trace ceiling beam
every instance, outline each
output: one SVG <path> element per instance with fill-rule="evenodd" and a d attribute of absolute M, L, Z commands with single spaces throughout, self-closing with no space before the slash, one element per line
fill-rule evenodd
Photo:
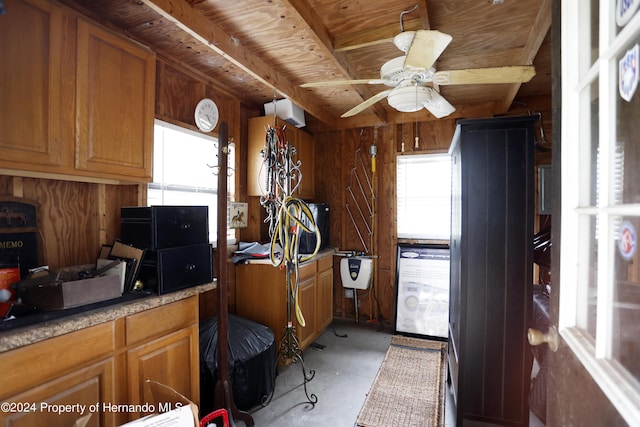
<path fill-rule="evenodd" d="M 423 6 L 421 8 L 419 5 L 420 17 L 421 19 L 423 24 L 423 28 L 429 30 L 431 29 L 427 0 L 423 0 L 418 4 Z"/>
<path fill-rule="evenodd" d="M 461 118 L 488 117 L 500 114 L 498 111 L 499 106 L 493 101 L 488 101 L 484 102 L 472 103 L 459 105 L 455 112 L 450 115 L 440 119 L 434 117 L 431 113 L 424 109 L 411 113 L 404 113 L 396 111 L 389 115 L 389 119 L 387 123 L 380 121 L 378 117 L 373 114 L 364 112 L 354 116 L 342 119 L 338 124 L 340 129 L 344 129 L 368 127 L 374 127 L 389 124 L 393 124 L 400 125 L 404 124 L 413 127 L 416 123 L 443 120 L 453 120 Z M 413 144 L 413 139 L 405 142 Z M 331 129 L 322 129 L 326 131 Z"/>
<path fill-rule="evenodd" d="M 393 43 L 393 38 L 401 32 L 400 21 L 400 16 L 399 14 L 397 23 L 382 26 L 340 36 L 336 36 L 333 45 L 334 50 L 338 52 L 352 50 L 385 43 Z M 429 14 L 426 0 L 422 0 L 417 4 L 420 18 L 403 19 L 402 28 L 405 31 L 413 31 L 425 29 L 430 29 Z"/>
<path fill-rule="evenodd" d="M 334 41 L 334 51 L 341 52 L 387 43 L 393 43 L 393 38 L 400 33 L 399 20 L 398 23 L 390 24 L 383 26 L 341 36 L 337 36 Z M 424 29 L 421 17 L 405 21 L 404 26 L 405 31 L 414 31 Z"/>
<path fill-rule="evenodd" d="M 336 124 L 335 117 L 318 104 L 314 103 L 301 88 L 285 79 L 271 67 L 259 59 L 256 55 L 234 42 L 233 38 L 203 15 L 194 9 L 190 4 L 183 0 L 140 0 L 146 5 L 166 19 L 172 22 L 188 34 L 260 82 L 286 98 L 290 99 L 306 111 L 328 124 Z"/>
<path fill-rule="evenodd" d="M 333 49 L 337 52 L 343 52 L 370 46 L 374 46 L 385 43 L 393 43 L 393 38 L 400 33 L 400 15 L 398 15 L 398 22 L 364 30 L 353 33 L 336 36 L 333 42 Z M 418 10 L 421 17 L 417 18 L 403 19 L 402 24 L 402 28 L 406 31 L 428 30 L 432 28 L 429 22 L 429 11 L 426 0 L 422 0 L 418 5 Z"/>
<path fill-rule="evenodd" d="M 519 65 L 528 65 L 532 64 L 545 38 L 551 27 L 551 6 L 552 0 L 544 0 L 541 5 L 534 23 L 529 32 L 528 38 L 517 63 Z M 501 106 L 502 113 L 508 111 L 521 86 L 521 83 L 513 83 L 509 88 Z"/>
<path fill-rule="evenodd" d="M 333 64 L 349 79 L 354 79 L 358 77 L 349 64 L 343 52 L 336 52 L 335 47 L 335 42 L 317 14 L 308 1 L 302 0 L 283 0 L 283 3 L 288 3 L 291 8 L 295 10 L 299 17 L 310 30 L 317 44 L 323 47 L 328 57 L 333 59 Z M 370 98 L 373 94 L 372 90 L 363 86 L 352 86 L 363 100 Z M 387 118 L 387 111 L 381 106 L 377 105 L 373 107 L 380 119 L 386 122 Z"/>

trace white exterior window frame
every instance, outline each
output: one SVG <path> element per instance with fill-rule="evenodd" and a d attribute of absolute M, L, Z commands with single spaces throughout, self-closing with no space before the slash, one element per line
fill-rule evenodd
<path fill-rule="evenodd" d="M 399 154 L 396 158 L 396 205 L 397 219 L 396 230 L 398 238 L 403 239 L 437 240 L 448 241 L 450 237 L 450 215 L 451 171 L 451 156 L 445 152 L 434 152 L 430 153 L 410 154 Z M 438 212 L 432 219 L 429 213 L 428 199 L 435 201 Z M 402 179 L 410 179 L 405 175 L 410 169 L 413 173 L 412 177 L 421 185 L 410 185 Z M 443 179 L 444 169 L 447 169 L 449 175 Z M 438 165 L 433 170 L 429 169 L 431 165 Z"/>
<path fill-rule="evenodd" d="M 590 44 L 591 36 L 589 25 L 591 1 L 562 0 L 562 146 L 561 151 L 562 173 L 562 216 L 561 220 L 562 240 L 560 250 L 560 290 L 559 333 L 625 420 L 631 424 L 640 420 L 640 388 L 637 381 L 612 356 L 614 269 L 615 247 L 611 223 L 613 218 L 620 216 L 640 216 L 640 205 L 611 204 L 611 193 L 616 135 L 616 108 L 618 64 L 617 60 L 632 40 L 637 40 L 640 34 L 640 13 L 636 13 L 629 23 L 616 34 L 615 13 L 616 1 L 599 1 L 600 11 L 595 11 L 599 16 L 599 57 L 591 63 L 591 58 L 585 58 L 585 43 Z M 591 237 L 590 220 L 598 216 L 596 340 L 578 326 L 586 311 L 585 284 L 588 279 L 590 265 L 588 243 Z M 598 206 L 592 206 L 589 199 L 591 128 L 589 89 L 594 82 L 598 82 L 599 94 L 599 153 Z"/>

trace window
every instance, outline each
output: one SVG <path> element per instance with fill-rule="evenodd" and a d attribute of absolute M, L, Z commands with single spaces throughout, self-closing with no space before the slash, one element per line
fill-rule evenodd
<path fill-rule="evenodd" d="M 451 180 L 451 162 L 449 154 L 422 154 L 420 155 L 398 155 L 397 160 L 397 237 L 402 238 L 450 240 Z"/>
<path fill-rule="evenodd" d="M 637 1 L 562 1 L 562 4 L 562 194 L 562 235 L 560 280 L 561 284 L 559 330 L 565 340 L 624 418 L 631 424 L 640 419 L 640 277 L 640 253 L 637 249 L 640 218 L 640 136 L 635 128 L 640 108 L 640 95 L 637 91 L 640 32 L 640 14 L 636 13 Z"/>
<path fill-rule="evenodd" d="M 217 196 L 218 192 L 216 171 L 217 161 L 217 139 L 156 120 L 154 128 L 154 165 L 153 182 L 148 185 L 148 205 L 193 205 L 209 207 L 209 240 L 215 245 L 217 241 Z M 232 201 L 234 190 L 233 179 L 228 179 L 228 201 Z M 235 230 L 227 227 L 227 238 L 229 243 L 235 243 Z M 228 159 L 228 166 L 233 168 L 235 155 L 232 143 Z M 227 223 L 230 217 L 227 211 Z"/>

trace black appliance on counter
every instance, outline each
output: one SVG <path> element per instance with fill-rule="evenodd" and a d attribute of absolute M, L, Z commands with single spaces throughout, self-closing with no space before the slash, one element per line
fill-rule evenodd
<path fill-rule="evenodd" d="M 328 245 L 330 236 L 330 224 L 329 220 L 330 216 L 330 208 L 328 203 L 308 203 L 307 205 L 311 212 L 316 225 L 320 229 L 321 242 L 320 249 L 322 249 Z M 315 233 L 308 233 L 303 231 L 299 237 L 299 253 L 304 254 L 309 254 L 314 252 L 317 242 L 317 238 Z"/>
<path fill-rule="evenodd" d="M 145 249 L 138 279 L 143 283 L 144 289 L 163 294 L 210 282 L 213 278 L 212 246 L 209 242 L 208 206 L 153 206 L 149 207 L 121 207 L 121 240 L 136 247 Z"/>

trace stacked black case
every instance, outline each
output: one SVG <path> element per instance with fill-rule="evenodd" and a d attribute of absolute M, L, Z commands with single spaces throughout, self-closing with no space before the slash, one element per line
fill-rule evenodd
<path fill-rule="evenodd" d="M 152 206 L 150 207 L 121 207 L 121 240 L 136 247 L 146 249 L 138 279 L 143 283 L 145 290 L 153 290 L 160 295 L 213 281 L 212 249 L 208 235 L 208 206 Z"/>

